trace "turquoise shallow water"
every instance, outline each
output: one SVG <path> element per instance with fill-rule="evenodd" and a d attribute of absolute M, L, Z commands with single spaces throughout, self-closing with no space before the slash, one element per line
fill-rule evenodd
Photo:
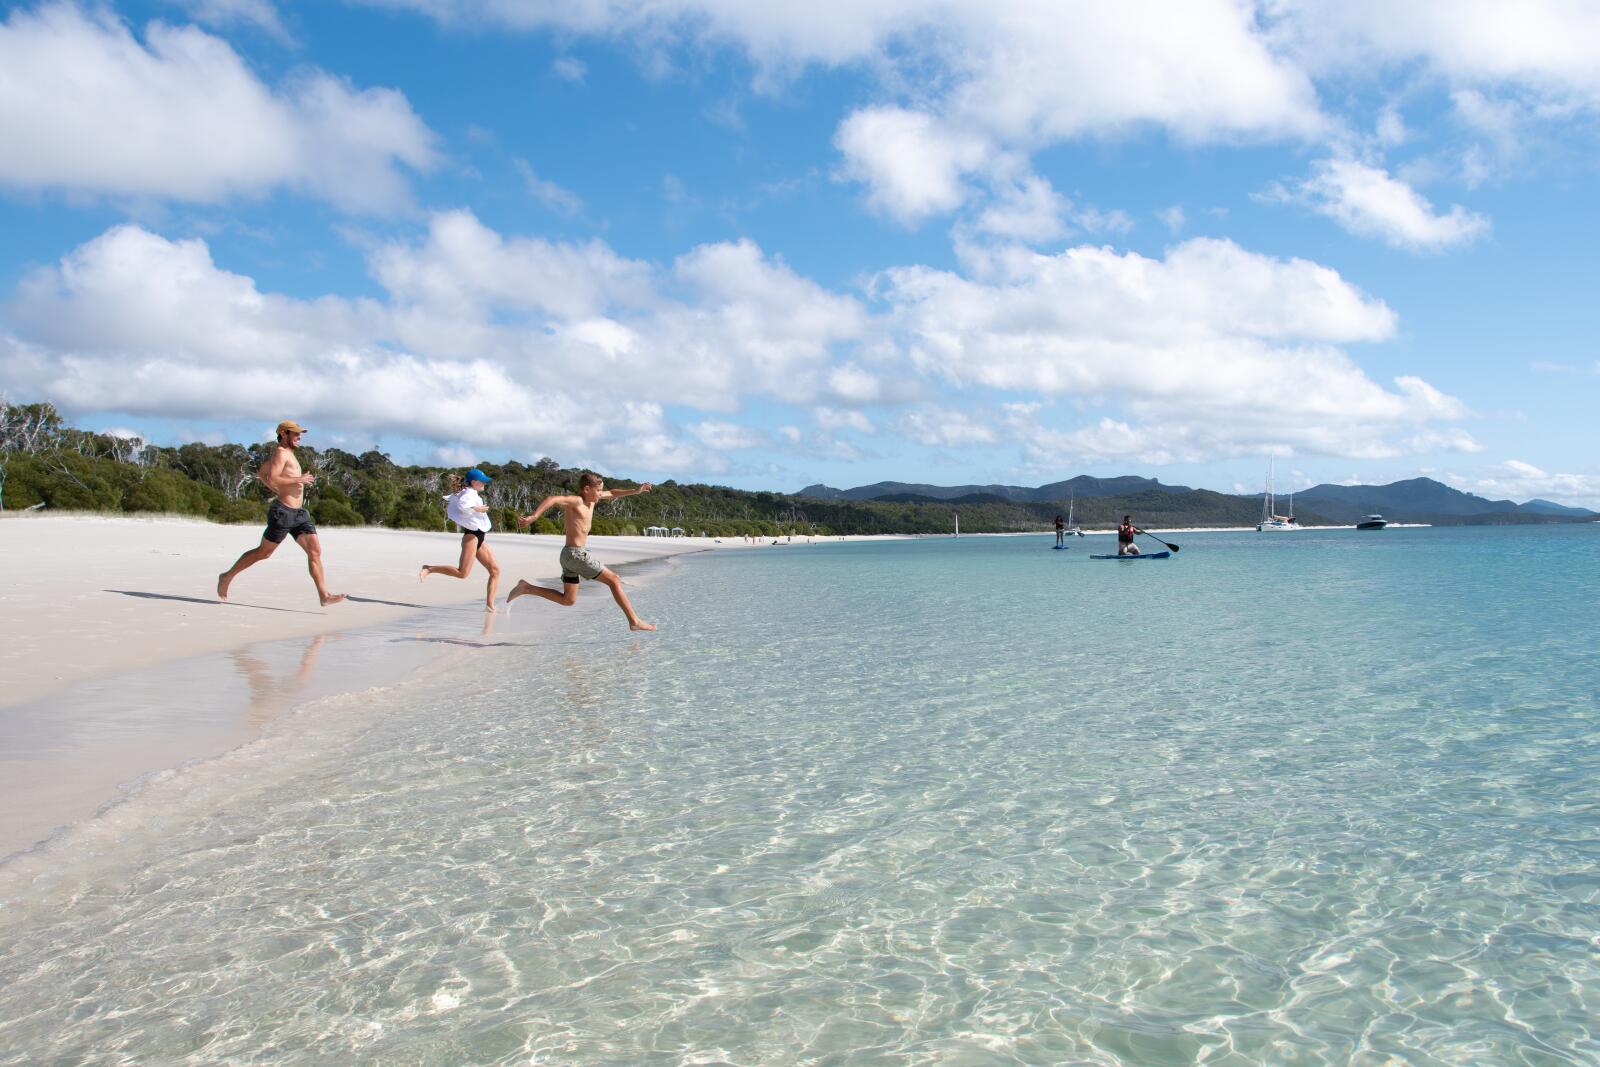
<path fill-rule="evenodd" d="M 9 887 L 0 932 L 0 1062 L 955 1064 L 1600 1063 L 1600 681 L 1592 651 L 1600 623 L 1600 526 L 1557 528 L 1181 535 L 1178 558 L 1135 565 L 1087 561 L 1109 541 L 1080 538 L 1060 554 L 1042 537 L 794 547 L 690 558 L 635 597 L 662 632 L 634 639 L 595 589 L 576 610 L 521 610 L 450 676 L 310 710 L 303 729 L 190 773 L 183 789 L 136 797 L 106 831 L 66 840 L 49 876 Z"/>

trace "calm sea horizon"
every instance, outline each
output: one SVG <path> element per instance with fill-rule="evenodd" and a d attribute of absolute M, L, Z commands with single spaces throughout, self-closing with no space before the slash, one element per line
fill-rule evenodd
<path fill-rule="evenodd" d="M 1562 526 L 1171 534 L 1183 550 L 1167 561 L 1089 561 L 1108 539 L 973 538 L 794 546 L 683 557 L 634 593 L 658 634 L 628 635 L 600 589 L 569 611 L 522 603 L 481 648 L 464 644 L 447 674 L 318 702 L 263 742 L 176 775 L 57 841 L 48 868 L 4 883 L 0 909 L 0 1063 L 855 1064 L 1575 1064 L 1600 1062 L 1600 670 L 1600 524 Z"/>

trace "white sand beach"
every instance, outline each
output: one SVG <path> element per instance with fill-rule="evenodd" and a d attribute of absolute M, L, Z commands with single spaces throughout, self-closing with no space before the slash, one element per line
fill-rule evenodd
<path fill-rule="evenodd" d="M 423 563 L 454 563 L 460 550 L 458 534 L 359 528 L 326 528 L 320 531 L 329 589 L 350 594 L 347 602 L 321 608 L 307 574 L 304 552 L 286 541 L 271 558 L 239 575 L 225 604 L 216 599 L 216 575 L 259 541 L 259 528 L 171 518 L 69 516 L 7 519 L 0 525 L 0 627 L 10 664 L 0 695 L 0 707 L 32 700 L 82 680 L 259 642 L 372 626 L 430 607 L 482 603 L 486 576 L 479 566 L 466 581 L 436 576 L 419 585 L 416 574 Z M 535 581 L 558 578 L 559 536 L 500 534 L 489 541 L 502 567 L 500 599 L 520 577 Z M 699 538 L 594 537 L 590 543 L 597 558 L 610 567 L 743 543 Z"/>
<path fill-rule="evenodd" d="M 238 747 L 305 702 L 397 681 L 504 619 L 504 598 L 519 577 L 557 587 L 561 538 L 553 535 L 491 534 L 491 543 L 502 570 L 498 599 L 502 615 L 490 618 L 482 610 L 486 575 L 480 566 L 465 581 L 439 576 L 418 583 L 422 563 L 454 563 L 459 555 L 459 534 L 326 527 L 320 531 L 329 590 L 348 594 L 349 600 L 324 608 L 319 606 L 302 551 L 287 541 L 273 557 L 241 573 L 223 604 L 214 592 L 218 573 L 259 541 L 259 527 L 221 525 L 175 517 L 12 516 L 0 522 L 0 858 L 33 845 L 57 828 L 92 816 L 134 781 Z M 698 551 L 771 548 L 771 541 L 679 537 L 591 537 L 590 548 L 599 561 L 628 575 L 627 567 Z M 451 620 L 444 631 L 429 637 L 396 638 L 397 628 L 413 617 Z M 390 628 L 357 649 L 340 636 Z M 516 614 L 544 618 L 535 600 L 517 604 Z M 840 538 L 795 539 L 784 547 L 836 543 Z M 584 589 L 584 600 L 611 605 L 599 587 Z"/>
<path fill-rule="evenodd" d="M 236 579 L 226 604 L 215 597 L 216 574 L 259 540 L 259 528 L 163 517 L 29 516 L 0 521 L 0 634 L 5 652 L 0 694 L 0 737 L 6 741 L 0 799 L 0 857 L 35 843 L 55 828 L 90 816 L 132 781 L 251 741 L 288 704 L 391 680 L 445 649 L 414 644 L 380 652 L 325 654 L 320 638 L 391 624 L 432 609 L 460 608 L 467 632 L 477 632 L 487 576 L 480 566 L 466 581 L 436 576 L 418 583 L 420 564 L 456 562 L 460 537 L 452 533 L 333 527 L 320 531 L 329 587 L 350 599 L 322 609 L 307 574 L 304 552 L 290 542 Z M 560 537 L 505 534 L 490 540 L 501 566 L 500 601 L 520 577 L 552 584 L 559 576 Z M 740 547 L 744 543 L 696 538 L 595 537 L 590 544 L 597 558 L 613 568 L 714 548 Z M 285 656 L 318 664 L 314 688 L 261 679 L 281 672 L 273 659 Z M 295 638 L 308 638 L 303 650 L 247 653 Z M 196 690 L 217 693 L 214 702 L 187 699 Z"/>

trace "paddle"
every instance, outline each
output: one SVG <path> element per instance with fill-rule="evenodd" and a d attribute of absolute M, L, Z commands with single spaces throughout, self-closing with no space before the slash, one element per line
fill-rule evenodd
<path fill-rule="evenodd" d="M 1176 553 L 1180 551 L 1180 546 L 1176 544 L 1166 542 L 1145 530 L 1135 527 L 1136 532 L 1152 538 L 1156 540 L 1172 552 Z"/>

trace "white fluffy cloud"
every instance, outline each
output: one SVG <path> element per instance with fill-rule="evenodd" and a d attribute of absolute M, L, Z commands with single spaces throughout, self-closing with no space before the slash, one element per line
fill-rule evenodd
<path fill-rule="evenodd" d="M 880 211 L 909 225 L 930 216 L 950 212 L 967 198 L 964 176 L 985 164 L 994 148 L 982 138 L 943 122 L 931 115 L 895 107 L 860 109 L 842 123 L 834 141 L 845 158 L 844 173 L 867 184 L 870 202 Z"/>
<path fill-rule="evenodd" d="M 311 70 L 273 88 L 262 81 L 227 43 L 196 28 L 150 23 L 140 40 L 108 10 L 87 11 L 69 3 L 53 3 L 31 11 L 16 9 L 0 26 L 0 159 L 0 183 L 19 188 L 213 202 L 235 195 L 258 196 L 283 188 L 304 192 L 356 212 L 389 212 L 408 202 L 405 168 L 426 170 L 437 161 L 433 136 L 400 93 L 387 89 L 359 89 L 329 74 Z"/>
<path fill-rule="evenodd" d="M 1417 378 L 1399 377 L 1388 389 L 1374 382 L 1337 346 L 1391 337 L 1394 313 L 1324 266 L 1257 255 L 1223 240 L 1191 239 L 1158 260 L 1089 245 L 1046 256 L 1018 246 L 974 252 L 965 274 L 912 266 L 886 272 L 871 283 L 872 304 L 822 288 L 748 241 L 704 244 L 663 265 L 625 259 L 602 242 L 566 243 L 498 234 L 466 211 L 437 214 L 420 237 L 372 248 L 368 263 L 384 297 L 303 299 L 260 290 L 253 279 L 217 266 L 203 240 L 172 240 L 137 226 L 116 227 L 24 280 L 2 315 L 0 379 L 20 393 L 54 399 L 75 412 L 117 411 L 187 420 L 258 419 L 283 412 L 356 434 L 420 437 L 437 446 L 551 455 L 650 470 L 722 470 L 726 451 L 769 445 L 765 436 L 724 416 L 756 401 L 810 407 L 814 429 L 790 443 L 795 450 L 836 459 L 859 456 L 859 446 L 836 435 L 878 430 L 861 406 L 880 408 L 888 430 L 934 448 L 1014 443 L 1063 455 L 1137 457 L 1153 462 L 1278 448 L 1361 457 L 1476 446 L 1454 423 L 1466 414 L 1460 403 Z"/>
<path fill-rule="evenodd" d="M 1558 473 L 1548 472 L 1532 464 L 1513 459 L 1494 466 L 1475 477 L 1458 476 L 1452 479 L 1454 484 L 1466 486 L 1473 492 L 1493 499 L 1508 498 L 1520 503 L 1535 498 L 1548 499 L 1558 503 L 1600 510 L 1600 474 Z"/>
<path fill-rule="evenodd" d="M 689 426 L 690 431 L 707 447 L 720 452 L 761 447 L 771 443 L 771 437 L 767 432 L 753 427 L 721 421 L 707 420 Z"/>
<path fill-rule="evenodd" d="M 993 199 L 980 213 L 975 224 L 980 231 L 1002 238 L 1039 245 L 1060 238 L 1066 231 L 1064 219 L 1071 206 L 1044 178 L 1031 175 L 999 190 Z"/>
<path fill-rule="evenodd" d="M 291 43 L 291 38 L 271 0 L 180 0 L 184 9 L 199 23 L 216 27 L 251 26 L 284 43 Z"/>
<path fill-rule="evenodd" d="M 963 447 L 993 445 L 1000 439 L 995 429 L 966 412 L 932 405 L 923 405 L 903 413 L 894 421 L 895 429 L 903 436 L 920 444 L 936 447 Z"/>
<path fill-rule="evenodd" d="M 877 71 L 893 99 L 864 107 L 843 118 L 836 135 L 845 174 L 866 184 L 874 208 L 906 224 L 955 209 L 972 194 L 974 176 L 988 180 L 1010 165 L 1006 154 L 1073 138 L 1159 128 L 1186 142 L 1315 137 L 1328 126 L 1309 78 L 1275 52 L 1258 26 L 1258 10 L 1249 0 L 1155 0 L 1131 18 L 1125 10 L 1082 0 L 1046 4 L 1031 0 L 938 0 L 910 5 L 896 0 L 828 0 L 803 6 L 723 0 L 606 0 L 564 5 L 531 0 L 366 0 L 381 6 L 411 9 L 455 25 L 498 25 L 625 38 L 646 44 L 654 56 L 684 40 L 740 49 L 758 65 L 758 81 L 770 84 L 807 65 L 854 66 Z"/>
<path fill-rule="evenodd" d="M 864 182 L 874 208 L 906 224 L 954 210 L 1004 177 L 1014 160 L 1053 143 L 1158 130 L 1186 144 L 1269 140 L 1331 145 L 1347 143 L 1355 129 L 1376 129 L 1380 144 L 1397 145 L 1408 131 L 1390 99 L 1365 109 L 1349 83 L 1402 68 L 1421 75 L 1411 81 L 1460 95 L 1464 116 L 1515 112 L 1516 121 L 1545 121 L 1600 107 L 1600 11 L 1588 0 L 1544 0 L 1395 4 L 1389 0 L 1154 0 L 1132 17 L 1125 8 L 1081 0 L 1041 3 L 1036 0 L 825 0 L 801 6 L 726 0 L 598 0 L 564 5 L 542 0 L 365 0 L 376 5 L 414 10 L 451 24 L 504 26 L 627 39 L 657 59 L 682 43 L 739 49 L 755 63 L 759 83 L 772 85 L 807 65 L 849 66 L 875 74 L 883 96 L 842 119 L 836 136 L 845 174 Z M 1446 225 L 1470 225 L 1471 217 L 1445 214 Z"/>
<path fill-rule="evenodd" d="M 1344 455 L 1371 455 L 1476 445 L 1458 431 L 1439 431 L 1436 424 L 1464 417 L 1463 405 L 1417 378 L 1401 377 L 1389 390 L 1372 381 L 1336 344 L 1387 339 L 1395 329 L 1394 313 L 1322 265 L 1252 254 L 1227 241 L 1195 239 L 1176 246 L 1163 261 L 1086 246 L 1050 256 L 1016 249 L 979 264 L 971 277 L 920 267 L 886 271 L 877 288 L 909 361 L 921 371 L 954 384 L 1118 405 L 1124 415 L 1093 420 L 1067 433 L 1041 417 L 1037 405 L 1013 406 L 1007 421 L 1016 440 L 1065 455 L 1138 457 L 1155 463 L 1277 448 Z"/>
<path fill-rule="evenodd" d="M 1273 34 L 1306 68 L 1321 72 L 1353 72 L 1400 63 L 1421 63 L 1429 73 L 1454 85 L 1507 85 L 1559 99 L 1575 97 L 1600 107 L 1600 9 L 1585 0 L 1520 0 L 1515 5 L 1488 0 L 1455 0 L 1447 4 L 1423 3 L 1397 4 L 1383 0 L 1275 0 L 1268 6 L 1276 20 Z"/>
<path fill-rule="evenodd" d="M 1447 213 L 1440 213 L 1413 188 L 1382 169 L 1349 159 L 1329 159 L 1316 165 L 1311 176 L 1298 184 L 1293 191 L 1280 194 L 1285 198 L 1302 202 L 1331 218 L 1350 233 L 1378 238 L 1393 246 L 1415 251 L 1436 251 L 1468 243 L 1488 232 L 1489 221 L 1455 204 Z"/>
<path fill-rule="evenodd" d="M 217 267 L 203 240 L 173 241 L 134 225 L 114 228 L 22 282 L 4 317 L 16 332 L 0 353 L 0 380 L 78 411 L 110 410 L 187 419 L 247 418 L 274 411 L 362 432 L 610 460 L 660 469 L 719 469 L 721 450 L 760 443 L 720 422 L 701 422 L 687 434 L 669 424 L 664 404 L 728 411 L 752 395 L 798 399 L 829 394 L 828 378 L 833 344 L 857 336 L 867 323 L 858 301 L 827 292 L 747 243 L 699 246 L 664 270 L 624 259 L 599 242 L 564 244 L 500 236 L 465 211 L 438 215 L 420 243 L 381 246 L 371 254 L 372 273 L 389 292 L 386 300 L 325 297 L 309 301 L 260 291 L 252 279 Z"/>

